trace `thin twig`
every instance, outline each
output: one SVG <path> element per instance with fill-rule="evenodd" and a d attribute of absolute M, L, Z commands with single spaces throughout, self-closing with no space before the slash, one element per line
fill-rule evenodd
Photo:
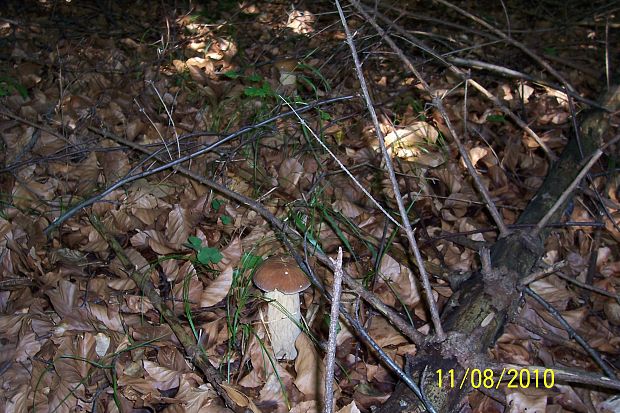
<path fill-rule="evenodd" d="M 10 112 L 6 106 L 2 105 L 1 107 L 6 110 L 0 110 L 0 115 L 8 117 L 13 119 L 19 122 L 33 127 L 37 129 L 47 133 L 63 141 L 71 146 L 76 146 L 64 136 L 56 131 L 38 123 L 29 120 L 14 114 Z"/>
<path fill-rule="evenodd" d="M 163 99 L 159 91 L 152 80 L 150 80 L 146 83 L 149 83 L 155 91 L 161 103 L 165 110 L 169 120 L 169 124 L 171 125 L 175 138 L 177 145 L 178 155 L 180 158 L 181 154 L 178 132 L 177 132 L 175 123 L 171 113 Z"/>
<path fill-rule="evenodd" d="M 614 299 L 620 304 L 620 294 L 615 294 L 600 288 L 581 282 L 578 280 L 560 272 L 559 271 L 556 275 L 570 283 L 582 288 L 596 293 Z"/>
<path fill-rule="evenodd" d="M 616 378 L 615 374 L 607 364 L 601 357 L 597 351 L 593 348 L 581 337 L 555 308 L 529 287 L 526 287 L 522 290 L 533 298 L 549 312 L 564 328 L 568 333 L 570 338 L 574 338 L 577 343 L 579 343 L 599 366 L 608 377 L 615 380 Z"/>
<path fill-rule="evenodd" d="M 525 286 L 549 275 L 555 273 L 569 265 L 568 262 L 564 260 L 562 260 L 546 268 L 536 272 L 532 273 L 521 280 L 520 284 Z"/>
<path fill-rule="evenodd" d="M 339 247 L 336 261 L 332 260 L 335 266 L 334 275 L 334 282 L 332 292 L 329 332 L 326 363 L 325 394 L 325 400 L 324 413 L 333 413 L 334 403 L 333 385 L 334 383 L 334 371 L 336 352 L 336 340 L 338 325 L 342 281 L 343 277 L 342 264 L 342 247 Z"/>
<path fill-rule="evenodd" d="M 129 176 L 119 180 L 101 192 L 82 202 L 70 209 L 55 220 L 44 230 L 44 234 L 49 236 L 52 231 L 65 221 L 81 210 L 101 200 L 118 188 L 126 184 L 181 164 L 186 161 L 206 153 L 216 148 L 249 131 L 259 128 L 276 120 L 294 114 L 290 111 L 285 113 L 277 115 L 253 125 L 244 127 L 214 143 L 204 148 L 190 154 L 164 164 L 156 168 Z M 353 96 L 344 96 L 320 101 L 296 110 L 298 113 L 308 111 L 315 107 L 349 99 Z M 154 154 L 149 155 L 154 157 Z"/>
<path fill-rule="evenodd" d="M 297 240 L 304 239 L 295 230 L 286 225 L 260 203 L 225 187 L 180 165 L 174 165 L 173 169 L 183 174 L 239 203 L 247 206 L 261 215 L 276 229 L 283 232 L 287 236 Z M 344 281 L 348 288 L 359 296 L 390 321 L 393 325 L 416 345 L 421 345 L 426 337 L 418 331 L 405 320 L 394 310 L 373 293 L 367 290 L 355 279 L 343 270 Z M 155 155 L 139 144 L 124 139 L 106 132 L 106 137 L 124 145 L 153 157 L 163 163 L 167 161 L 161 157 L 161 154 Z M 322 252 L 317 250 L 315 254 L 318 260 L 332 270 L 334 270 L 333 264 L 328 256 Z M 318 279 L 311 279 L 316 287 L 321 285 Z"/>
<path fill-rule="evenodd" d="M 170 160 L 174 159 L 168 147 L 166 140 L 157 126 L 146 111 L 138 101 L 135 97 L 134 102 L 138 107 L 138 111 L 144 115 L 155 131 L 158 135 L 164 146 L 169 156 Z M 163 105 L 163 99 L 162 102 Z M 179 155 L 180 158 L 180 152 Z M 166 110 L 167 112 L 167 107 Z"/>
<path fill-rule="evenodd" d="M 407 211 L 402 198 L 390 155 L 387 150 L 373 103 L 368 90 L 354 42 L 345 17 L 339 1 L 337 0 L 335 2 L 339 15 L 346 34 L 347 42 L 351 50 L 351 54 L 355 63 L 355 68 L 365 100 L 375 128 L 375 132 L 379 142 L 394 194 L 399 210 L 405 231 L 420 274 L 420 278 L 424 289 L 435 332 L 439 341 L 443 341 L 445 337 L 439 314 L 430 283 L 416 239 L 408 217 Z"/>
<path fill-rule="evenodd" d="M 556 212 L 565 202 L 572 193 L 575 188 L 589 171 L 590 169 L 603 153 L 601 149 L 597 149 L 592 155 L 590 159 L 577 176 L 556 201 L 554 204 L 541 219 L 533 230 L 531 234 L 532 237 L 536 237 Z"/>
<path fill-rule="evenodd" d="M 476 171 L 466 150 L 454 128 L 440 98 L 437 94 L 424 79 L 409 59 L 405 56 L 403 52 L 376 22 L 361 6 L 358 1 L 353 1 L 353 4 L 364 17 L 375 29 L 386 42 L 395 52 L 408 69 L 418 80 L 426 92 L 431 96 L 433 104 L 437 109 L 443 118 L 452 138 L 456 144 L 460 155 L 464 162 L 469 173 L 472 178 L 477 189 L 483 198 L 488 210 L 500 231 L 500 237 L 505 237 L 510 233 L 494 203 L 489 192 Z"/>
<path fill-rule="evenodd" d="M 585 355 L 587 355 L 586 351 L 578 344 L 553 332 L 549 329 L 538 325 L 528 319 L 527 316 L 522 316 L 514 321 L 514 324 L 518 325 L 532 333 L 537 337 L 532 337 L 532 340 L 539 341 L 538 337 L 543 340 L 545 344 L 549 343 L 553 345 L 563 346 L 572 351 Z"/>
<path fill-rule="evenodd" d="M 488 367 L 498 373 L 512 369 L 519 371 L 526 369 L 535 374 L 543 374 L 547 370 L 553 370 L 554 381 L 561 381 L 569 383 L 575 383 L 596 386 L 607 389 L 620 390 L 620 381 L 613 377 L 612 378 L 585 371 L 579 371 L 565 368 L 561 368 L 540 366 L 530 366 L 514 364 L 504 364 L 488 363 Z M 508 374 L 506 377 L 510 377 Z"/>

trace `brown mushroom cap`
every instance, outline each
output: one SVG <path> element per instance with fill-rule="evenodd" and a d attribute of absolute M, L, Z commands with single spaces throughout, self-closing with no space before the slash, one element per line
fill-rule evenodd
<path fill-rule="evenodd" d="M 293 59 L 285 59 L 287 60 L 282 60 L 277 62 L 274 64 L 277 69 L 281 72 L 293 72 L 297 66 L 297 61 Z"/>
<path fill-rule="evenodd" d="M 262 263 L 256 271 L 253 278 L 255 285 L 260 289 L 267 292 L 277 290 L 285 294 L 292 294 L 301 292 L 311 285 L 307 277 L 301 270 L 295 261 L 292 257 L 279 255 L 270 257 Z"/>

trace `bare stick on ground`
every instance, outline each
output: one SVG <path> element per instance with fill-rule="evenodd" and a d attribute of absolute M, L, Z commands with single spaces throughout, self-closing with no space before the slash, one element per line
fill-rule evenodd
<path fill-rule="evenodd" d="M 324 413 L 333 413 L 334 394 L 333 393 L 334 371 L 336 352 L 336 340 L 338 324 L 341 289 L 343 275 L 342 266 L 342 248 L 339 246 L 337 258 L 334 262 L 335 267 L 334 274 L 334 282 L 332 290 L 329 333 L 326 366 L 326 376 L 325 387 L 326 387 Z"/>
<path fill-rule="evenodd" d="M 613 371 L 601 357 L 599 353 L 586 342 L 572 327 L 557 310 L 540 296 L 528 287 L 524 287 L 524 292 L 532 297 L 550 313 L 563 327 L 569 334 L 569 337 L 573 338 L 583 347 L 609 378 L 615 379 L 616 377 Z"/>
<path fill-rule="evenodd" d="M 394 194 L 399 210 L 410 248 L 414 256 L 416 264 L 420 273 L 420 277 L 426 297 L 437 339 L 442 342 L 445 338 L 445 334 L 442 327 L 436 303 L 434 299 L 428 275 L 424 266 L 423 260 L 408 217 L 407 211 L 402 198 L 390 155 L 387 150 L 385 142 L 373 104 L 365 80 L 355 45 L 343 11 L 338 0 L 335 2 L 342 24 L 345 30 L 346 36 L 355 64 L 356 73 L 370 114 L 381 149 L 382 154 L 391 183 Z"/>
<path fill-rule="evenodd" d="M 447 127 L 470 174 L 478 191 L 484 200 L 488 210 L 499 229 L 500 237 L 506 237 L 510 232 L 503 220 L 493 201 L 489 192 L 476 171 L 467 152 L 451 122 L 444 107 L 440 97 L 429 85 L 399 47 L 394 42 L 387 34 L 366 11 L 362 9 L 358 2 L 352 2 L 358 10 L 386 42 L 396 53 L 407 68 L 418 80 L 426 92 L 432 99 L 433 103 L 441 115 L 445 122 Z M 376 134 L 380 135 L 380 131 Z"/>

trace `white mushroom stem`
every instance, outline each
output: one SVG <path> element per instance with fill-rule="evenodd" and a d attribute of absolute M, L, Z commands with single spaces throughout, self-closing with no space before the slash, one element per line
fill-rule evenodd
<path fill-rule="evenodd" d="M 276 358 L 290 360 L 296 359 L 297 351 L 295 347 L 295 342 L 301 331 L 298 325 L 301 319 L 299 293 L 289 294 L 285 294 L 275 290 L 264 294 L 269 301 L 267 313 L 267 324 L 273 350 Z"/>

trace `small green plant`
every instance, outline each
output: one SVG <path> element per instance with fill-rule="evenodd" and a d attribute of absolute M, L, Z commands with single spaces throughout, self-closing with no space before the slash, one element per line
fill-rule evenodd
<path fill-rule="evenodd" d="M 247 75 L 247 80 L 251 82 L 260 82 L 264 79 L 258 74 L 254 73 L 248 76 Z"/>
<path fill-rule="evenodd" d="M 228 361 L 227 365 L 230 367 L 230 363 L 239 348 L 238 342 L 238 338 L 240 331 L 242 336 L 242 342 L 246 342 L 251 332 L 253 335 L 253 326 L 246 324 L 242 321 L 243 313 L 247 303 L 251 296 L 251 276 L 254 270 L 262 261 L 262 257 L 249 253 L 244 253 L 241 259 L 240 266 L 233 271 L 233 281 L 228 295 L 226 299 L 226 306 L 227 310 L 226 317 L 229 337 L 226 357 Z M 227 371 L 227 379 L 230 380 L 231 371 Z"/>
<path fill-rule="evenodd" d="M 188 239 L 188 246 L 193 249 L 197 252 L 197 261 L 204 265 L 215 264 L 219 263 L 223 258 L 222 254 L 218 250 L 218 249 L 202 245 L 202 240 L 199 238 L 191 235 Z"/>
<path fill-rule="evenodd" d="M 269 83 L 265 81 L 263 77 L 256 73 L 250 75 L 244 76 L 238 71 L 228 71 L 222 75 L 232 80 L 241 79 L 245 80 L 248 82 L 259 84 L 255 86 L 247 86 L 244 90 L 244 95 L 248 97 L 255 98 L 264 98 L 276 96 Z"/>
<path fill-rule="evenodd" d="M 214 211 L 218 211 L 222 205 L 224 205 L 225 202 L 216 198 L 212 200 L 211 205 Z M 227 215 L 221 215 L 220 218 L 222 224 L 227 225 L 232 224 L 232 217 L 231 217 Z"/>
<path fill-rule="evenodd" d="M 552 56 L 556 56 L 558 55 L 558 51 L 556 47 L 546 47 L 542 50 L 544 50 L 544 54 L 545 53 Z"/>
<path fill-rule="evenodd" d="M 224 76 L 232 80 L 242 77 L 242 75 L 240 72 L 233 70 L 234 71 L 230 71 L 223 73 L 223 77 Z"/>
<path fill-rule="evenodd" d="M 505 117 L 502 115 L 489 115 L 486 119 L 490 122 L 501 123 L 505 123 L 506 121 Z"/>
<path fill-rule="evenodd" d="M 332 116 L 327 112 L 324 111 L 320 109 L 316 110 L 318 111 L 320 118 L 323 121 L 328 121 L 332 120 Z"/>
<path fill-rule="evenodd" d="M 23 98 L 25 99 L 29 96 L 26 88 L 16 80 L 10 77 L 4 76 L 0 76 L 0 97 L 4 97 L 16 92 Z"/>
<path fill-rule="evenodd" d="M 329 82 L 322 74 L 317 68 L 311 65 L 300 63 L 298 66 L 301 72 L 298 76 L 299 82 L 304 85 L 314 93 L 318 99 L 319 93 L 319 89 L 322 85 L 323 91 L 329 92 L 331 89 Z M 318 82 L 313 80 L 318 79 Z M 303 73 L 310 73 L 307 75 Z M 316 84 L 320 82 L 320 85 Z"/>
<path fill-rule="evenodd" d="M 265 98 L 275 96 L 274 92 L 268 82 L 263 82 L 260 87 L 249 86 L 244 89 L 244 95 L 250 97 Z"/>
<path fill-rule="evenodd" d="M 211 207 L 216 211 L 220 210 L 219 209 L 224 203 L 222 200 L 215 198 L 211 201 Z"/>

